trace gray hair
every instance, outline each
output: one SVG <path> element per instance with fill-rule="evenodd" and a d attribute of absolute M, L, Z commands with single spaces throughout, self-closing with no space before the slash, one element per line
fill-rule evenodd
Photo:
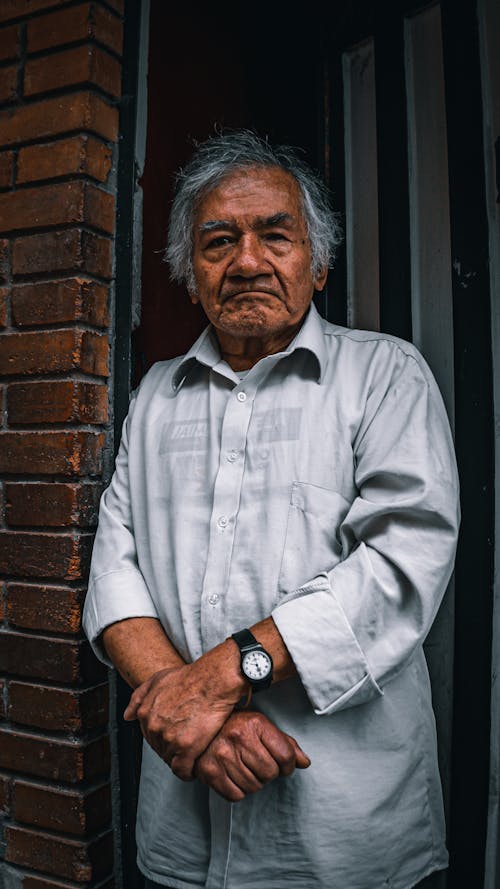
<path fill-rule="evenodd" d="M 292 175 L 300 188 L 305 222 L 311 249 L 313 277 L 317 275 L 324 269 L 333 265 L 337 246 L 341 243 L 342 237 L 340 218 L 331 208 L 328 189 L 321 179 L 299 156 L 297 149 L 285 145 L 273 146 L 250 130 L 242 130 L 219 134 L 197 145 L 192 158 L 176 176 L 176 189 L 170 217 L 167 247 L 165 257 L 170 265 L 171 279 L 180 283 L 184 280 L 191 293 L 195 288 L 192 260 L 194 215 L 201 198 L 217 185 L 227 176 L 238 169 L 252 167 L 278 167 Z"/>

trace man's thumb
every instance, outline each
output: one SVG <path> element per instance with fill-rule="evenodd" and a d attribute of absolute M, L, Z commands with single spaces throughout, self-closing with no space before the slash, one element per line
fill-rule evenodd
<path fill-rule="evenodd" d="M 296 760 L 296 767 L 302 769 L 308 768 L 311 764 L 311 760 L 304 752 L 292 737 L 293 746 L 294 745 Z"/>
<path fill-rule="evenodd" d="M 124 721 L 134 721 L 137 717 L 137 711 L 146 693 L 146 689 L 142 690 L 142 686 L 139 686 L 140 692 L 137 688 L 132 695 L 130 700 L 123 714 Z"/>

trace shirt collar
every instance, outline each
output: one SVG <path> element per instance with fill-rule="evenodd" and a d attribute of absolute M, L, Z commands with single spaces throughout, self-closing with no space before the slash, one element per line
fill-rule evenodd
<path fill-rule="evenodd" d="M 180 389 L 185 378 L 196 363 L 202 364 L 209 368 L 214 367 L 221 359 L 218 343 L 212 325 L 208 325 L 181 360 L 172 377 L 172 387 L 175 393 Z"/>
<path fill-rule="evenodd" d="M 300 329 L 282 356 L 290 354 L 297 350 L 304 350 L 309 352 L 315 357 L 317 364 L 317 381 L 321 382 L 325 371 L 327 359 L 327 352 L 324 331 L 324 321 L 312 302 L 310 308 Z M 212 368 L 221 361 L 220 351 L 215 333 L 212 325 L 208 325 L 182 359 L 172 376 L 172 386 L 174 393 L 178 392 L 190 371 L 197 363 Z"/>

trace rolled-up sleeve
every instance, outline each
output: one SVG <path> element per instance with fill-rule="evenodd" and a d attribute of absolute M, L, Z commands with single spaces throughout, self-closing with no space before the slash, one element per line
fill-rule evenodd
<path fill-rule="evenodd" d="M 110 485 L 101 498 L 98 527 L 92 557 L 88 591 L 85 602 L 83 618 L 84 630 L 100 660 L 112 666 L 100 641 L 101 634 L 106 627 L 116 622 L 133 617 L 159 617 L 137 562 L 130 495 L 128 454 L 129 432 L 136 398 L 132 398 L 128 415 L 124 423 L 122 437 L 114 473 Z"/>
<path fill-rule="evenodd" d="M 288 648 L 317 715 L 328 714 L 363 703 L 383 693 L 383 687 L 404 668 L 427 635 L 449 581 L 453 567 L 459 521 L 458 482 L 452 439 L 443 402 L 429 368 L 420 356 L 397 348 L 390 368 L 370 390 L 362 419 L 353 442 L 357 494 L 337 533 L 342 545 L 342 559 L 332 568 L 328 568 L 285 597 L 273 612 L 274 620 Z"/>

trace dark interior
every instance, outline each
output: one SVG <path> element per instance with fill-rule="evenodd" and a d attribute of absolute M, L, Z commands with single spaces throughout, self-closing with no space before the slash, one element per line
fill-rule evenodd
<path fill-rule="evenodd" d="M 156 84 L 148 92 L 148 127 L 145 171 L 141 182 L 144 192 L 144 217 L 142 271 L 142 310 L 141 325 L 134 335 L 135 376 L 137 381 L 154 361 L 183 354 L 206 323 L 202 310 L 191 305 L 183 288 L 172 285 L 163 256 L 175 171 L 190 157 L 193 141 L 205 139 L 219 127 L 250 127 L 276 141 L 299 145 L 312 165 L 324 169 L 325 155 L 318 123 L 318 99 L 321 95 L 321 64 L 312 40 L 305 38 L 306 18 L 299 28 L 293 15 L 284 16 L 270 4 L 263 21 L 250 14 L 244 5 L 217 6 L 217 15 L 200 3 L 176 4 L 152 3 L 149 84 Z M 191 27 L 194 17 L 198 26 Z"/>

